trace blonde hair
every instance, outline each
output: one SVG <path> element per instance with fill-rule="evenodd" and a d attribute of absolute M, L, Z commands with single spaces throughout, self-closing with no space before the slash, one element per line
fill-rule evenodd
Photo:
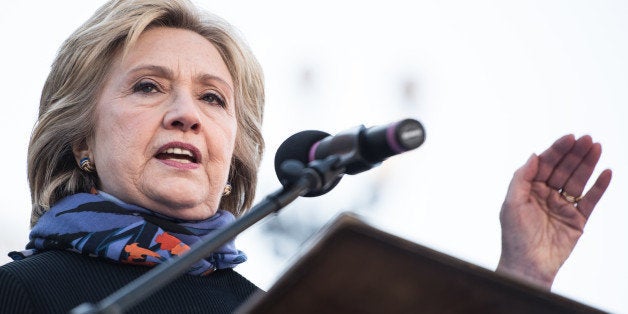
<path fill-rule="evenodd" d="M 143 32 L 151 27 L 168 27 L 186 29 L 197 33 L 209 40 L 219 51 L 233 79 L 235 88 L 235 106 L 238 128 L 229 176 L 234 193 L 222 200 L 220 207 L 237 215 L 243 214 L 251 205 L 255 195 L 258 169 L 264 149 L 264 143 L 261 132 L 264 102 L 264 87 L 262 70 L 255 57 L 233 28 L 221 18 L 199 10 L 186 0 L 112 0 L 101 7 L 62 44 L 43 89 L 40 102 L 38 119 L 32 134 L 28 150 L 28 175 L 32 204 L 31 226 L 35 225 L 40 216 L 62 198 L 76 193 L 85 192 L 98 187 L 98 177 L 96 173 L 86 173 L 78 167 L 72 149 L 83 145 L 93 138 L 95 122 L 95 107 L 99 91 L 103 85 L 113 60 L 125 54 Z"/>

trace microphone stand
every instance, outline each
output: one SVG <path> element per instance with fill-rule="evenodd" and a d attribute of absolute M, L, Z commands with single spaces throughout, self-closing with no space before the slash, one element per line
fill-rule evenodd
<path fill-rule="evenodd" d="M 271 213 L 279 211 L 297 198 L 310 192 L 326 188 L 342 175 L 345 170 L 343 166 L 339 165 L 341 159 L 337 156 L 331 156 L 325 159 L 312 161 L 306 168 L 301 162 L 294 160 L 288 160 L 281 165 L 283 171 L 289 174 L 281 189 L 267 196 L 262 202 L 255 206 L 245 215 L 227 227 L 219 230 L 215 230 L 190 247 L 190 250 L 180 256 L 168 260 L 158 265 L 142 276 L 131 282 L 95 305 L 90 303 L 84 303 L 74 308 L 70 313 L 75 314 L 87 314 L 100 313 L 115 314 L 122 313 L 163 287 L 185 272 L 198 261 L 208 256 L 218 248 L 257 222 Z"/>

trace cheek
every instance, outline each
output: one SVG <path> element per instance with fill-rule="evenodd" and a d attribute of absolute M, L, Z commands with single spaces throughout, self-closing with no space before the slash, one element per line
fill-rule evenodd
<path fill-rule="evenodd" d="M 126 155 L 126 151 L 119 148 L 126 147 L 128 139 L 125 137 L 125 133 L 116 128 L 112 127 L 110 128 L 103 128 L 97 131 L 95 136 L 94 159 L 100 180 L 101 184 L 106 192 L 108 187 L 121 184 L 121 179 L 127 177 L 125 173 L 129 170 L 125 168 L 128 164 L 122 161 L 128 159 Z"/>
<path fill-rule="evenodd" d="M 94 160 L 101 173 L 106 173 L 113 179 L 119 178 L 123 173 L 127 177 L 132 172 L 136 171 L 134 168 L 144 155 L 142 141 L 147 132 L 142 127 L 143 117 L 130 114 L 120 116 L 113 112 L 106 112 L 98 122 L 96 129 L 94 141 Z"/>
<path fill-rule="evenodd" d="M 208 131 L 207 138 L 209 157 L 209 162 L 206 166 L 206 169 L 209 180 L 212 184 L 216 184 L 216 188 L 222 192 L 225 182 L 229 181 L 229 173 L 236 143 L 237 127 L 234 121 L 233 125 L 232 123 L 223 123 L 218 129 L 213 128 L 213 131 Z M 214 128 L 218 126 L 214 124 Z"/>
<path fill-rule="evenodd" d="M 236 144 L 238 133 L 237 124 L 233 123 L 232 127 L 230 127 L 225 138 L 227 144 L 231 153 L 232 154 Z"/>
<path fill-rule="evenodd" d="M 216 157 L 221 156 L 221 159 L 226 159 L 230 162 L 231 157 L 233 154 L 236 143 L 238 128 L 235 118 L 230 114 L 227 118 L 223 118 L 219 120 L 213 120 L 210 124 L 207 135 L 208 143 L 212 143 L 209 148 L 211 153 L 213 145 L 213 151 L 220 153 L 215 155 Z M 215 131 L 219 130 L 219 132 Z"/>
<path fill-rule="evenodd" d="M 130 141 L 129 135 L 134 133 L 130 126 L 124 121 L 109 114 L 110 115 L 100 115 L 106 117 L 100 119 L 97 124 L 96 128 L 94 146 L 95 144 L 95 151 L 104 156 L 111 155 L 119 155 L 116 151 L 121 149 L 123 147 L 127 147 Z"/>
<path fill-rule="evenodd" d="M 226 145 L 225 147 L 228 147 L 226 155 L 228 161 L 230 164 L 232 156 L 234 155 L 236 143 L 238 139 L 238 130 L 237 125 L 234 121 L 232 128 L 229 128 L 228 135 L 225 137 Z"/>

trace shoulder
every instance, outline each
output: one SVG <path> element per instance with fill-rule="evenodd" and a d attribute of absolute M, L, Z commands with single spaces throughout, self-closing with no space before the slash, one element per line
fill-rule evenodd
<path fill-rule="evenodd" d="M 0 267 L 1 280 L 0 281 L 0 304 L 6 303 L 12 309 L 16 310 L 11 313 L 21 313 L 26 306 L 33 312 L 66 312 L 89 298 L 96 298 L 107 295 L 107 293 L 114 290 L 115 284 L 121 284 L 117 280 L 103 280 L 109 272 L 106 263 L 100 263 L 92 259 L 76 253 L 61 251 L 47 251 L 26 258 L 22 260 L 11 262 Z M 14 300 L 17 296 L 10 296 L 6 292 L 13 288 L 22 297 L 28 299 L 27 303 Z M 103 285 L 95 283 L 105 283 Z"/>
<path fill-rule="evenodd" d="M 107 262 L 94 258 L 67 251 L 48 251 L 2 266 L 0 274 L 4 277 L 11 278 L 6 282 L 0 281 L 1 292 L 0 297 L 8 301 L 8 297 L 1 294 L 11 286 L 18 286 L 19 295 L 31 301 L 34 311 L 55 312 L 66 312 L 85 302 L 97 303 L 147 272 L 152 268 Z M 186 313 L 194 312 L 200 308 L 211 308 L 218 312 L 231 312 L 251 295 L 261 289 L 232 269 L 224 269 L 205 277 L 185 275 L 181 276 L 165 287 L 149 297 L 132 309 L 131 313 L 169 312 Z"/>
<path fill-rule="evenodd" d="M 3 266 L 0 269 L 0 313 L 32 313 L 33 309 L 28 292 L 21 281 L 15 276 L 11 270 Z"/>
<path fill-rule="evenodd" d="M 255 285 L 246 278 L 237 272 L 230 268 L 227 269 L 219 270 L 206 278 L 212 277 L 214 279 L 223 281 L 223 284 L 232 288 L 234 292 L 240 293 L 242 297 L 247 297 L 251 294 L 262 290 Z M 205 278 L 204 276 L 199 278 Z"/>

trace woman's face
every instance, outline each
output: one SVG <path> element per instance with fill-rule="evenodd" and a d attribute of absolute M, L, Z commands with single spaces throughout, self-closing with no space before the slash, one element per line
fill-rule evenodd
<path fill-rule="evenodd" d="M 226 182 L 233 152 L 237 127 L 234 104 L 234 90 L 232 78 L 218 51 L 209 41 L 198 34 L 188 30 L 160 27 L 145 31 L 125 57 L 118 57 L 111 69 L 100 95 L 96 110 L 97 118 L 95 136 L 92 143 L 88 143 L 90 157 L 95 163 L 102 190 L 123 200 L 172 217 L 189 220 L 205 219 L 215 214 Z"/>

